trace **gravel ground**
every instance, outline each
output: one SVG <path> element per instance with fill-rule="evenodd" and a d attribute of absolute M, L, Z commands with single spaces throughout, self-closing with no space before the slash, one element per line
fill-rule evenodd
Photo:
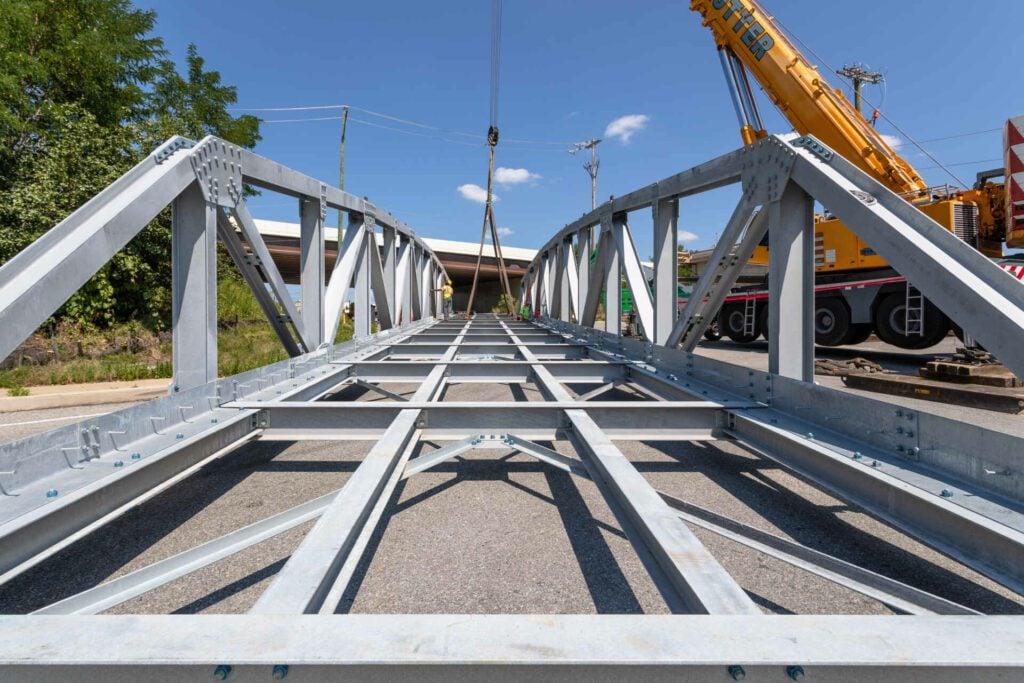
<path fill-rule="evenodd" d="M 402 482 L 395 492 L 338 611 L 362 613 L 665 613 L 667 606 L 595 485 L 511 451 L 477 449 Z M 0 613 L 24 613 L 341 487 L 372 444 L 361 442 L 309 442 L 291 443 L 259 442 L 247 445 L 0 588 Z M 740 521 L 776 533 L 988 613 L 1024 613 L 1024 600 L 730 441 L 703 443 L 618 442 L 619 447 L 654 487 Z M 246 612 L 314 523 L 309 523 L 110 610 L 119 613 Z M 704 531 L 695 532 L 765 613 L 889 613 L 881 604 Z M 542 400 L 535 384 L 451 384 L 443 390 L 446 400 Z M 351 386 L 334 396 L 340 400 L 386 400 L 384 396 Z M 643 400 L 628 385 L 594 400 Z M 415 384 L 387 384 L 387 389 L 409 396 L 419 387 Z M 568 441 L 546 445 L 576 457 Z M 420 447 L 425 453 L 440 445 L 427 442 Z M 594 385 L 572 386 L 580 394 Z"/>

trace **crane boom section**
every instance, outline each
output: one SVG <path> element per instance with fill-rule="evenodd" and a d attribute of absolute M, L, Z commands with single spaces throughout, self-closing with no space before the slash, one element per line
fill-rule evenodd
<path fill-rule="evenodd" d="M 834 150 L 897 193 L 916 192 L 926 189 L 926 185 L 916 170 L 896 153 L 840 92 L 834 90 L 784 34 L 770 16 L 753 0 L 692 0 L 690 7 L 702 16 L 704 25 L 710 28 L 718 47 L 735 55 L 755 78 L 779 110 L 800 134 L 812 134 Z"/>

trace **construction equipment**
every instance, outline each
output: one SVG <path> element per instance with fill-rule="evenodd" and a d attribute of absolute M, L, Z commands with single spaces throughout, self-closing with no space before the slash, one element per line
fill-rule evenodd
<path fill-rule="evenodd" d="M 748 144 L 767 136 L 747 77 L 750 73 L 798 133 L 813 136 L 989 258 L 1002 259 L 1004 246 L 1024 247 L 1024 197 L 1020 182 L 1010 182 L 1012 198 L 1002 184 L 992 180 L 1015 171 L 999 169 L 979 173 L 975 186 L 967 190 L 946 185 L 929 187 L 911 164 L 900 156 L 839 90 L 835 90 L 784 34 L 778 23 L 754 0 L 692 0 L 691 9 L 699 13 L 713 34 L 739 121 L 742 140 Z M 885 342 L 904 348 L 924 349 L 945 338 L 951 326 L 961 335 L 959 326 L 923 297 L 871 247 L 833 216 L 817 216 L 814 241 L 816 308 L 815 317 L 816 343 L 829 346 L 858 343 L 874 332 Z M 733 291 L 720 309 L 721 330 L 735 341 L 750 342 L 765 333 L 763 322 L 767 315 L 767 287 L 763 284 Z M 1023 172 L 1024 117 L 1006 122 L 1006 166 Z M 768 261 L 767 234 L 749 262 L 762 265 Z M 996 261 L 1012 273 L 1012 262 Z M 752 314 L 748 302 L 755 301 Z"/>
<path fill-rule="evenodd" d="M 503 296 L 503 303 L 510 317 L 516 317 L 515 300 L 512 295 L 508 273 L 501 249 L 499 234 L 496 226 L 493 209 L 493 182 L 495 149 L 499 139 L 498 116 L 498 102 L 500 67 L 500 51 L 502 0 L 492 0 L 491 70 L 490 101 L 490 118 L 487 139 L 489 155 L 485 209 L 477 262 L 475 267 L 473 281 L 465 315 L 468 320 L 473 314 L 473 308 L 482 261 L 484 246 L 489 228 Z"/>

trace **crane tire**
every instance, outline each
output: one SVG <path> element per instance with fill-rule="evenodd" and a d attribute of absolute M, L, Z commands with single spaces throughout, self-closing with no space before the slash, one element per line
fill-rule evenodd
<path fill-rule="evenodd" d="M 760 332 L 757 328 L 755 316 L 755 328 L 752 334 L 745 333 L 744 328 L 745 308 L 742 303 L 730 303 L 723 306 L 719 319 L 722 332 L 733 341 L 739 343 L 750 343 L 756 340 L 760 336 Z"/>
<path fill-rule="evenodd" d="M 948 333 L 950 326 L 948 318 L 929 301 L 925 302 L 923 334 L 907 336 L 906 331 L 906 311 L 905 296 L 901 293 L 893 293 L 883 297 L 876 307 L 874 319 L 876 333 L 882 341 L 904 349 L 924 349 L 939 343 Z"/>
<path fill-rule="evenodd" d="M 854 345 L 862 343 L 869 338 L 873 331 L 873 326 L 869 323 L 850 324 L 850 329 L 843 341 L 843 345 Z"/>
<path fill-rule="evenodd" d="M 707 327 L 703 334 L 705 339 L 711 341 L 716 341 L 720 340 L 722 336 L 718 317 L 716 316 Z"/>
<path fill-rule="evenodd" d="M 837 297 L 825 297 L 816 300 L 814 317 L 815 343 L 824 346 L 836 346 L 844 344 L 851 329 L 851 316 L 847 304 L 841 299 Z"/>

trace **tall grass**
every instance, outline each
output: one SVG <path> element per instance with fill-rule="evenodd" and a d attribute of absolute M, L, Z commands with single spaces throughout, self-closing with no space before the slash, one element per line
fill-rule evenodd
<path fill-rule="evenodd" d="M 168 378 L 172 376 L 172 344 L 170 340 L 158 342 L 153 334 L 133 328 L 132 334 L 149 334 L 150 343 L 143 350 L 135 352 L 128 350 L 97 358 L 80 357 L 44 364 L 28 364 L 0 371 L 0 386 L 13 395 L 19 394 L 24 386 L 78 384 L 83 383 Z M 241 280 L 223 278 L 218 284 L 218 371 L 220 376 L 229 376 L 286 359 L 287 353 L 247 285 Z M 102 332 L 66 329 L 60 331 L 54 341 L 59 348 L 74 349 L 88 336 L 93 343 Z M 335 343 L 350 340 L 354 334 L 351 321 L 343 321 L 336 336 Z M 106 335 L 124 334 L 124 330 L 112 331 Z"/>

